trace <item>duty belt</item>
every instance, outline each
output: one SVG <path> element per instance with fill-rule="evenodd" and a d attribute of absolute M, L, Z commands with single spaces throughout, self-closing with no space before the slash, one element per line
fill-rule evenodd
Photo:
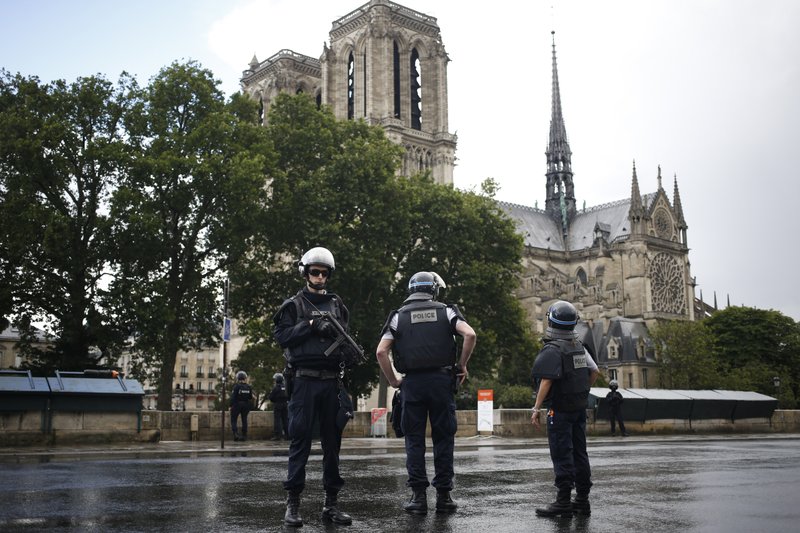
<path fill-rule="evenodd" d="M 324 370 L 304 369 L 296 369 L 294 374 L 296 378 L 297 377 L 325 380 L 338 379 L 339 377 L 339 372 L 335 371 L 328 370 Z"/>
<path fill-rule="evenodd" d="M 443 367 L 432 367 L 420 369 L 412 369 L 405 372 L 406 374 L 427 373 L 452 373 L 453 369 L 453 366 L 447 366 Z"/>

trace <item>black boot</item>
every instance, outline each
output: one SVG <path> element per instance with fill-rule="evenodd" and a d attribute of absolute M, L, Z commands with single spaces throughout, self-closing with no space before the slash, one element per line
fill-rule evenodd
<path fill-rule="evenodd" d="M 580 515 L 589 516 L 591 513 L 591 508 L 590 503 L 588 498 L 588 494 L 576 494 L 576 496 L 572 502 L 572 509 L 575 514 Z"/>
<path fill-rule="evenodd" d="M 295 492 L 289 491 L 287 499 L 287 507 L 284 519 L 284 524 L 288 526 L 297 527 L 301 527 L 303 524 L 303 520 L 299 513 L 300 497 L 300 492 Z"/>
<path fill-rule="evenodd" d="M 322 521 L 329 520 L 338 525 L 348 525 L 352 524 L 352 520 L 351 516 L 339 510 L 337 502 L 338 498 L 338 491 L 327 490 L 326 493 L 325 501 L 322 513 Z"/>
<path fill-rule="evenodd" d="M 537 516 L 543 517 L 572 516 L 572 503 L 570 500 L 571 489 L 560 489 L 557 495 L 556 501 L 550 504 L 545 508 L 537 508 L 536 511 Z"/>
<path fill-rule="evenodd" d="M 458 507 L 457 503 L 452 500 L 449 490 L 437 490 L 436 507 L 436 512 L 443 513 L 450 513 L 455 512 Z"/>
<path fill-rule="evenodd" d="M 242 440 L 241 439 L 239 435 L 238 432 L 234 431 L 233 434 L 233 440 L 238 442 L 238 441 Z"/>
<path fill-rule="evenodd" d="M 427 506 L 427 496 L 425 487 L 412 487 L 412 496 L 409 502 L 403 505 L 405 511 L 415 514 L 426 514 L 428 509 Z"/>

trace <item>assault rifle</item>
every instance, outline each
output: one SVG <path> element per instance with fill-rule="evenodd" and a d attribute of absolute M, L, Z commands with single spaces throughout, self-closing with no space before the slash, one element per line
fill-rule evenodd
<path fill-rule="evenodd" d="M 343 344 L 350 347 L 357 356 L 352 357 L 352 364 L 366 362 L 367 360 L 365 356 L 364 350 L 346 331 L 333 314 L 327 311 L 319 311 L 319 318 L 327 321 L 333 325 L 338 334 L 331 346 L 323 353 L 328 356 Z"/>

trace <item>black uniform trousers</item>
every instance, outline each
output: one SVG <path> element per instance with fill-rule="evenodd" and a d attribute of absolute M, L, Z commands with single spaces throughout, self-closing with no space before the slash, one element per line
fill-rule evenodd
<path fill-rule="evenodd" d="M 425 439 L 427 418 L 430 417 L 433 449 L 435 476 L 431 485 L 440 490 L 452 490 L 454 474 L 454 439 L 457 427 L 453 389 L 453 373 L 445 370 L 434 370 L 407 373 L 402 382 L 402 409 L 401 426 L 405 436 L 406 460 L 408 475 L 407 486 L 414 488 L 424 488 L 430 485 L 426 472 L 425 459 L 426 446 Z"/>
<path fill-rule="evenodd" d="M 547 420 L 547 428 L 550 453 L 553 464 L 555 477 L 555 485 L 559 490 L 570 490 L 574 487 L 578 494 L 588 494 L 592 485 L 591 478 L 591 471 L 586 446 L 586 411 L 582 409 L 577 411 L 559 411 L 549 410 Z"/>
<path fill-rule="evenodd" d="M 617 407 L 615 408 L 611 408 L 609 412 L 611 431 L 612 434 L 615 434 L 616 430 L 615 422 L 618 422 L 621 431 L 624 435 L 626 432 L 626 430 L 624 422 L 621 411 L 621 407 Z"/>
<path fill-rule="evenodd" d="M 288 408 L 286 403 L 274 406 L 273 414 L 274 422 L 274 436 L 279 437 L 288 438 Z"/>
<path fill-rule="evenodd" d="M 236 402 L 231 405 L 230 414 L 232 432 L 236 435 L 238 433 L 237 420 L 241 416 L 241 433 L 243 436 L 247 436 L 248 430 L 248 417 L 251 407 L 249 402 Z"/>
<path fill-rule="evenodd" d="M 345 484 L 339 473 L 339 456 L 343 431 L 337 428 L 336 419 L 339 408 L 337 379 L 315 379 L 295 376 L 291 398 L 288 405 L 289 415 L 289 434 L 291 441 L 289 450 L 288 475 L 283 487 L 288 491 L 301 492 L 305 487 L 306 467 L 311 448 L 314 420 L 318 418 L 320 425 L 320 439 L 323 452 L 323 486 L 325 490 L 338 491 Z"/>

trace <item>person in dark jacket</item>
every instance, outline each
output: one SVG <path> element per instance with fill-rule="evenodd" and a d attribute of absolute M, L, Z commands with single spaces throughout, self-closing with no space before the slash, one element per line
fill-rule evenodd
<path fill-rule="evenodd" d="M 622 394 L 618 390 L 618 384 L 617 380 L 612 380 L 609 384 L 610 392 L 607 394 L 606 399 L 609 405 L 609 415 L 611 430 L 611 435 L 615 437 L 616 431 L 616 422 L 618 422 L 622 436 L 628 436 L 622 415 L 622 404 L 624 401 Z"/>
<path fill-rule="evenodd" d="M 339 332 L 328 317 L 333 316 L 346 331 L 349 326 L 349 311 L 339 297 L 326 288 L 335 271 L 334 256 L 325 247 L 314 247 L 305 253 L 299 263 L 299 270 L 305 280 L 305 286 L 294 296 L 284 301 L 274 318 L 274 338 L 283 349 L 287 362 L 286 376 L 289 395 L 289 434 L 291 441 L 289 449 L 287 478 L 283 485 L 288 494 L 284 525 L 298 528 L 304 524 L 299 512 L 300 500 L 306 482 L 306 467 L 311 449 L 315 420 L 319 421 L 319 438 L 323 452 L 322 463 L 322 482 L 325 492 L 322 519 L 338 525 L 350 525 L 353 519 L 338 508 L 338 494 L 345 483 L 340 474 L 339 454 L 342 436 L 346 421 L 341 419 L 340 410 L 352 416 L 352 407 L 343 409 L 345 401 L 351 401 L 343 385 L 346 363 L 349 355 L 344 345 L 333 348 Z"/>
<path fill-rule="evenodd" d="M 274 426 L 272 440 L 288 439 L 288 397 L 284 377 L 281 373 L 277 373 L 273 376 L 275 384 L 267 399 L 273 404 Z"/>
<path fill-rule="evenodd" d="M 546 422 L 549 448 L 554 470 L 557 495 L 556 501 L 543 508 L 536 508 L 536 516 L 551 517 L 576 514 L 590 515 L 589 493 L 592 485 L 590 464 L 586 448 L 586 413 L 589 391 L 599 374 L 596 364 L 575 333 L 574 329 L 579 317 L 576 308 L 568 302 L 558 301 L 551 305 L 547 313 L 548 325 L 544 339 L 544 345 L 534 362 L 531 375 L 537 390 L 531 421 L 537 429 L 541 426 L 540 408 L 546 403 L 548 407 Z M 576 492 L 575 500 L 571 502 L 571 494 L 573 487 Z"/>
<path fill-rule="evenodd" d="M 476 335 L 457 307 L 435 301 L 439 288 L 445 288 L 444 281 L 435 272 L 418 272 L 411 277 L 408 286 L 408 296 L 400 309 L 390 314 L 382 331 L 382 336 L 376 351 L 376 356 L 383 373 L 391 386 L 401 389 L 400 398 L 402 414 L 400 420 L 401 431 L 405 438 L 406 462 L 408 476 L 407 485 L 412 491 L 411 499 L 404 505 L 404 510 L 413 514 L 427 514 L 427 487 L 432 484 L 437 491 L 436 512 L 455 512 L 458 506 L 451 496 L 454 485 L 454 439 L 457 428 L 454 394 L 457 385 L 463 383 L 468 374 L 467 365 L 476 344 Z M 435 474 L 431 483 L 428 478 L 425 463 L 426 443 L 426 423 L 430 418 Z M 460 358 L 457 359 L 456 335 L 464 337 Z M 405 376 L 397 378 L 394 369 Z M 388 357 L 391 351 L 393 355 L 393 361 Z"/>
<path fill-rule="evenodd" d="M 247 378 L 247 374 L 243 371 L 239 371 L 236 376 L 237 382 L 234 386 L 231 395 L 231 426 L 234 437 L 234 441 L 246 441 L 248 430 L 248 415 L 252 407 L 253 394 L 252 387 L 246 382 Z M 241 434 L 237 428 L 237 419 L 241 416 Z"/>

